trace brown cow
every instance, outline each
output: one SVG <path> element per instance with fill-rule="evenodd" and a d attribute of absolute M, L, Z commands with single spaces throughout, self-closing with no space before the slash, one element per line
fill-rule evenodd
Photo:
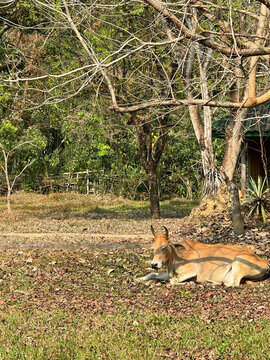
<path fill-rule="evenodd" d="M 210 245 L 197 242 L 187 239 L 183 240 L 180 244 L 176 245 L 171 244 L 168 239 L 168 231 L 165 226 L 165 234 L 155 234 L 153 227 L 151 227 L 154 237 L 153 247 L 154 251 L 154 257 L 151 263 L 152 269 L 159 269 L 163 266 L 167 266 L 167 273 L 162 274 L 152 273 L 136 280 L 145 281 L 154 279 L 164 281 L 168 280 L 173 284 L 180 283 L 190 279 L 194 279 L 198 282 L 210 282 L 216 284 L 220 284 L 224 283 L 227 286 L 239 286 L 242 279 L 261 280 L 267 277 L 269 270 L 267 261 L 253 253 L 249 248 L 236 245 L 224 244 L 216 244 Z"/>

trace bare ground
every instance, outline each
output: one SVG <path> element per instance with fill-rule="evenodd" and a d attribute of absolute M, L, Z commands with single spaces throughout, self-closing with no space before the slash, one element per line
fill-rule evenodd
<path fill-rule="evenodd" d="M 246 228 L 245 235 L 236 238 L 233 233 L 229 214 L 222 212 L 216 215 L 195 219 L 188 216 L 180 218 L 164 218 L 160 220 L 151 221 L 149 218 L 145 219 L 138 218 L 134 219 L 127 217 L 123 214 L 122 219 L 99 214 L 95 219 L 71 213 L 59 220 L 54 213 L 47 216 L 20 215 L 16 214 L 9 217 L 0 214 L 0 248 L 4 249 L 37 248 L 49 248 L 53 249 L 70 248 L 117 248 L 121 247 L 128 248 L 150 248 L 152 236 L 149 225 L 154 224 L 156 231 L 163 231 L 163 225 L 169 229 L 171 241 L 177 243 L 184 237 L 188 237 L 194 240 L 209 243 L 235 243 L 251 246 L 258 253 L 270 258 L 270 223 L 263 224 L 246 218 Z"/>

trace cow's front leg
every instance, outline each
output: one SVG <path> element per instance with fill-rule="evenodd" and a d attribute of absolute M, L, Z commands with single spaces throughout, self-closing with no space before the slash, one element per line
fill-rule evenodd
<path fill-rule="evenodd" d="M 157 274 L 159 273 L 150 273 L 145 276 L 138 278 L 135 279 L 135 280 L 140 282 L 141 281 L 158 280 L 156 281 L 168 281 L 169 279 L 169 274 L 167 273 Z"/>
<path fill-rule="evenodd" d="M 180 283 L 177 277 L 174 277 L 170 279 L 170 284 L 172 285 L 176 285 L 180 284 Z"/>
<path fill-rule="evenodd" d="M 172 285 L 176 285 L 181 284 L 187 280 L 189 280 L 196 277 L 196 272 L 192 271 L 191 271 L 187 273 L 186 274 L 182 272 L 182 273 L 177 275 L 177 276 L 171 278 L 170 280 L 170 284 Z"/>

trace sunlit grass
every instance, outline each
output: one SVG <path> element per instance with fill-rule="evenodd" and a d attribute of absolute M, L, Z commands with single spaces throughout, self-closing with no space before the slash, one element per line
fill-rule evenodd
<path fill-rule="evenodd" d="M 270 323 L 263 319 L 254 324 L 246 321 L 230 318 L 225 321 L 220 321 L 207 324 L 200 319 L 184 317 L 179 321 L 163 314 L 139 312 L 131 314 L 121 312 L 117 315 L 104 314 L 93 316 L 90 312 L 68 313 L 59 310 L 52 312 L 40 310 L 31 312 L 19 310 L 6 313 L 1 313 L 0 332 L 1 339 L 0 348 L 0 359 L 11 360 L 19 359 L 36 360 L 46 360 L 50 359 L 59 360 L 96 360 L 100 359 L 117 360 L 144 360 L 169 358 L 170 359 L 201 359 L 208 355 L 213 359 L 268 359 L 270 348 L 268 339 L 270 330 Z"/>
<path fill-rule="evenodd" d="M 42 195 L 34 193 L 28 193 L 20 192 L 12 195 L 12 202 L 11 202 L 13 214 L 18 215 L 22 214 L 37 215 L 47 213 L 76 213 L 74 212 L 87 213 L 107 214 L 114 213 L 134 213 L 135 216 L 150 216 L 149 203 L 148 201 L 137 201 L 116 197 L 109 195 L 90 195 L 70 193 L 69 194 L 57 193 L 46 195 Z M 199 203 L 196 201 L 190 201 L 178 199 L 169 200 L 161 201 L 161 211 L 163 216 L 181 217 L 189 214 L 192 208 Z M 0 197 L 0 213 L 6 213 L 6 201 L 5 197 Z"/>

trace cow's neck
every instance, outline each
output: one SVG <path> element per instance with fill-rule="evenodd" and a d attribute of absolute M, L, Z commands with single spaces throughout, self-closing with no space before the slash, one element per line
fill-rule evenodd
<path fill-rule="evenodd" d="M 169 246 L 171 251 L 171 255 L 167 265 L 168 273 L 172 277 L 176 275 L 175 268 L 175 263 L 178 258 L 178 255 L 176 249 L 173 245 L 170 244 Z"/>

